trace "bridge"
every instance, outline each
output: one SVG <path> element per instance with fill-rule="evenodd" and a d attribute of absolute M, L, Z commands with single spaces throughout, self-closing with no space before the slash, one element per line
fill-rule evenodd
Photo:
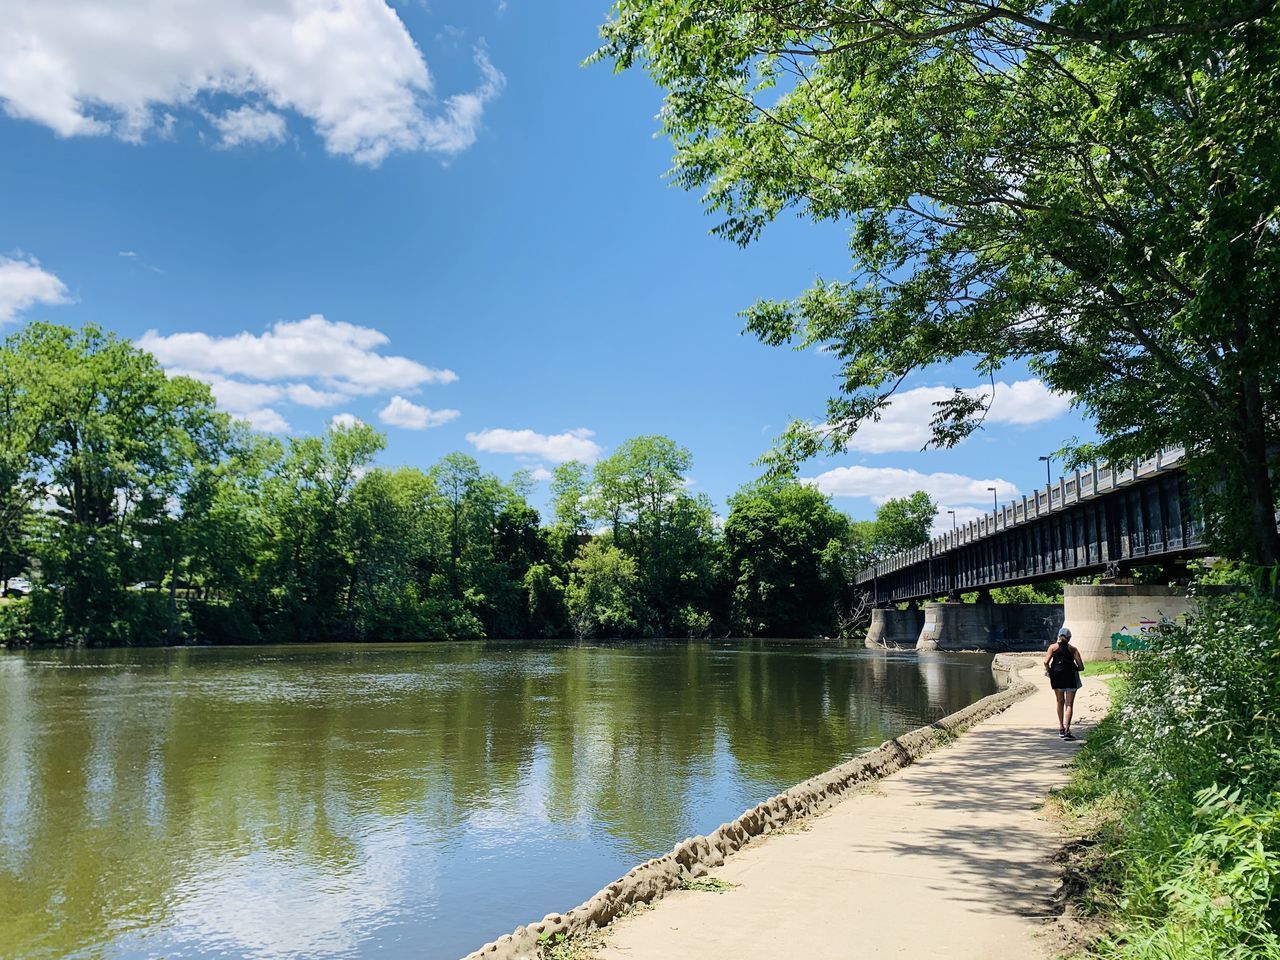
<path fill-rule="evenodd" d="M 1010 585 L 1094 574 L 1115 568 L 1122 572 L 1133 565 L 1178 562 L 1205 553 L 1203 517 L 1186 478 L 1182 449 L 1123 467 L 1098 467 L 1077 472 L 925 544 L 895 555 L 859 572 L 855 581 L 879 603 L 920 600 Z"/>
<path fill-rule="evenodd" d="M 926 648 L 932 641 L 945 648 L 986 634 L 982 647 L 1012 642 L 1011 634 L 1032 633 L 1035 646 L 1042 641 L 1034 621 L 1055 619 L 1054 611 L 1019 611 L 1012 608 L 1038 605 L 999 605 L 1002 611 L 978 610 L 958 603 L 963 593 L 976 593 L 990 606 L 990 588 L 1107 573 L 1123 578 L 1133 566 L 1151 564 L 1175 565 L 1207 553 L 1202 508 L 1190 488 L 1183 450 L 1174 448 L 1146 461 L 1080 470 L 916 548 L 889 557 L 860 572 L 855 581 L 872 596 L 878 609 L 867 644 L 906 640 L 919 616 L 915 603 L 945 596 L 949 602 L 927 606 L 916 645 Z M 1120 596 L 1115 591 L 1092 594 L 1085 587 L 1068 588 L 1068 595 Z M 1130 585 L 1129 596 L 1151 594 Z M 947 637 L 947 621 L 959 624 Z M 910 606 L 905 612 L 892 609 L 903 602 Z M 930 609 L 937 615 L 931 630 Z"/>

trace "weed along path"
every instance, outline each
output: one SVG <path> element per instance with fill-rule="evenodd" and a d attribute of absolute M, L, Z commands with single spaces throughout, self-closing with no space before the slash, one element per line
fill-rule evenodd
<path fill-rule="evenodd" d="M 887 957 L 1019 960 L 1051 954 L 1035 937 L 1040 919 L 1051 914 L 1058 881 L 1051 857 L 1061 841 L 1040 810 L 1049 791 L 1066 783 L 1076 744 L 1058 740 L 1051 693 L 1037 666 L 1021 671 L 1040 686 L 1036 693 L 968 730 L 955 741 L 796 827 L 751 844 L 712 873 L 712 881 L 669 894 L 652 909 L 617 922 L 592 953 L 605 960 L 755 960 Z M 1107 710 L 1107 688 L 1103 681 L 1088 677 L 1077 701 L 1077 730 L 1086 734 Z"/>

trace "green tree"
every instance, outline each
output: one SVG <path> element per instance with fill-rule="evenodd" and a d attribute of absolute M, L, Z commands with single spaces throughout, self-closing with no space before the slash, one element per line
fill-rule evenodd
<path fill-rule="evenodd" d="M 173 579 L 181 552 L 180 517 L 175 507 L 203 466 L 219 461 L 227 441 L 228 418 L 216 412 L 208 386 L 183 377 L 168 378 L 152 356 L 91 325 L 79 330 L 35 322 L 8 339 L 3 356 L 5 370 L 1 376 L 15 418 L 10 433 L 24 445 L 4 458 L 23 475 L 22 483 L 51 503 L 30 546 L 44 581 L 37 607 L 42 611 L 37 630 L 45 639 L 59 638 L 78 643 L 151 642 L 175 638 L 177 611 L 172 582 L 168 601 L 128 589 L 134 582 Z"/>
<path fill-rule="evenodd" d="M 385 443 L 385 438 L 365 423 L 331 426 L 323 435 L 292 439 L 277 471 L 265 487 L 273 535 L 271 567 L 265 574 L 271 579 L 272 631 L 281 638 L 304 640 L 331 640 L 355 636 L 353 612 L 356 560 L 353 547 L 351 496 L 361 477 Z"/>
<path fill-rule="evenodd" d="M 580 461 L 572 460 L 555 466 L 550 483 L 550 492 L 555 523 L 575 535 L 581 535 L 587 532 L 589 522 L 588 505 L 591 489 L 590 471 L 587 465 Z"/>
<path fill-rule="evenodd" d="M 530 566 L 545 561 L 549 548 L 537 512 L 527 502 L 518 480 L 515 485 L 502 483 L 497 477 L 483 473 L 474 458 L 455 452 L 444 457 L 430 472 L 437 488 L 437 506 L 448 547 L 447 573 L 450 593 L 460 613 L 479 626 L 481 636 L 512 637 L 523 633 L 528 617 L 525 575 Z"/>
<path fill-rule="evenodd" d="M 433 554 L 438 553 L 430 510 L 435 488 L 431 478 L 418 469 L 404 468 L 394 471 L 375 469 L 362 476 L 351 493 L 351 553 L 353 565 L 353 582 L 350 604 L 355 631 L 361 639 L 394 640 L 419 640 L 448 636 L 448 597 L 434 597 L 431 589 L 441 587 L 442 581 L 432 581 Z"/>
<path fill-rule="evenodd" d="M 531 566 L 526 570 L 523 582 L 527 603 L 527 623 L 525 635 L 536 638 L 551 638 L 564 636 L 568 625 L 565 603 L 565 585 L 549 564 L 539 563 Z"/>
<path fill-rule="evenodd" d="M 639 581 L 636 561 L 618 547 L 599 538 L 587 544 L 571 564 L 572 572 L 566 592 L 566 601 L 572 627 L 576 635 L 583 638 L 602 637 L 636 637 L 640 627 L 636 609 Z"/>
<path fill-rule="evenodd" d="M 822 553 L 822 572 L 834 597 L 836 631 L 840 637 L 854 637 L 864 632 L 868 624 L 873 603 L 871 595 L 857 585 L 857 577 L 876 557 L 876 521 L 850 521 L 842 537 L 829 543 Z"/>
<path fill-rule="evenodd" d="M 830 632 L 835 624 L 838 593 L 825 568 L 829 546 L 842 543 L 848 534 L 849 519 L 831 506 L 830 499 L 814 487 L 792 482 L 767 482 L 744 488 L 729 499 L 730 510 L 724 528 L 726 562 L 731 591 L 730 630 L 744 636 L 803 637 Z"/>
<path fill-rule="evenodd" d="M 884 557 L 927 543 L 931 537 L 931 528 L 938 511 L 937 505 L 929 495 L 921 490 L 906 497 L 888 499 L 877 509 L 873 532 L 873 551 L 877 557 Z"/>
<path fill-rule="evenodd" d="M 639 584 L 636 614 L 648 631 L 658 635 L 685 632 L 685 623 L 705 624 L 704 617 L 692 616 L 690 610 L 706 612 L 716 585 L 717 559 L 713 525 L 714 513 L 708 498 L 688 495 L 686 474 L 693 461 L 689 451 L 665 436 L 652 435 L 633 438 L 621 444 L 615 453 L 594 465 L 592 490 L 587 502 L 590 516 L 609 525 L 613 545 L 627 552 L 635 561 Z"/>
<path fill-rule="evenodd" d="M 24 571 L 29 564 L 32 527 L 35 520 L 33 505 L 37 495 L 38 480 L 29 469 L 33 435 L 39 424 L 34 412 L 25 400 L 19 366 L 22 360 L 9 343 L 0 343 L 0 591 L 9 578 Z"/>
<path fill-rule="evenodd" d="M 1054 0 L 1037 4 L 757 0 L 618 0 L 599 55 L 623 69 L 641 62 L 669 95 L 661 118 L 676 147 L 674 179 L 687 189 L 703 189 L 707 208 L 722 218 L 715 232 L 746 245 L 784 210 L 850 225 L 853 277 L 817 285 L 793 302 L 760 302 L 748 312 L 748 328 L 770 344 L 822 345 L 841 361 L 841 393 L 830 401 L 824 431 L 795 423 L 777 454 L 782 464 L 844 442 L 885 404 L 906 375 L 931 364 L 971 357 L 984 379 L 1011 362 L 1023 362 L 1094 417 L 1103 441 L 1072 446 L 1075 458 L 1125 461 L 1183 444 L 1200 474 L 1212 477 L 1231 508 L 1214 513 L 1222 538 L 1267 565 L 1280 560 L 1272 454 L 1280 437 L 1280 352 L 1274 348 L 1274 318 L 1280 305 L 1280 111 L 1280 24 L 1271 2 Z M 933 441 L 948 446 L 978 428 L 990 397 L 959 389 L 936 410 Z"/>

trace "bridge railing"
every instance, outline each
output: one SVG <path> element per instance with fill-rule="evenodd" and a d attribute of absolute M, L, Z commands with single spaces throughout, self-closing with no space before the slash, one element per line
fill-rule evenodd
<path fill-rule="evenodd" d="M 1177 447 L 1162 451 L 1152 458 L 1121 465 L 1094 465 L 1061 477 L 1057 481 L 983 515 L 935 538 L 928 543 L 896 554 L 861 571 L 855 580 L 861 584 L 942 555 L 951 550 L 983 539 L 1010 528 L 1062 510 L 1073 505 L 1181 465 L 1185 457 L 1185 448 Z"/>

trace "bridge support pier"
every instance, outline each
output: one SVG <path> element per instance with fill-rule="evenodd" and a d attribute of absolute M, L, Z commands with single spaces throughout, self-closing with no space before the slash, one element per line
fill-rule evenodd
<path fill-rule="evenodd" d="M 915 648 L 924 622 L 924 613 L 913 604 L 907 610 L 877 608 L 872 610 L 870 623 L 865 643 L 865 647 Z"/>
<path fill-rule="evenodd" d="M 916 650 L 981 650 L 985 651 L 1044 650 L 1063 621 L 1063 606 L 1055 604 L 1012 604 L 943 602 L 926 604 L 923 625 L 916 644 Z"/>
<path fill-rule="evenodd" d="M 1101 585 L 1065 585 L 1065 623 L 1072 631 L 1072 643 L 1079 649 L 1085 661 L 1114 659 L 1133 649 L 1140 649 L 1146 644 L 1145 635 L 1155 630 L 1164 620 L 1182 622 L 1194 606 L 1183 588 L 1154 585 L 1130 585 L 1105 584 Z"/>

